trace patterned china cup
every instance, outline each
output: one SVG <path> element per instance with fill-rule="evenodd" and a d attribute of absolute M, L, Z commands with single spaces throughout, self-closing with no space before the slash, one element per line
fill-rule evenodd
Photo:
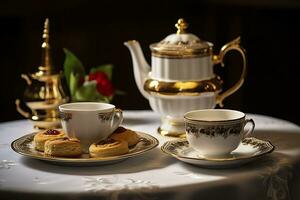
<path fill-rule="evenodd" d="M 123 115 L 121 109 L 116 109 L 114 105 L 105 103 L 89 102 L 81 102 L 79 103 L 73 103 L 63 104 L 59 106 L 59 110 L 60 114 L 62 127 L 68 137 L 75 138 L 79 139 L 85 153 L 88 153 L 89 146 L 93 143 L 98 142 L 102 140 L 107 138 L 121 123 L 123 119 Z"/>
<path fill-rule="evenodd" d="M 207 157 L 223 157 L 229 154 L 237 148 L 242 140 L 252 134 L 254 130 L 255 126 L 253 119 L 246 119 L 246 115 L 242 112 L 234 110 L 224 109 L 206 109 L 202 110 L 197 110 L 188 112 L 184 115 L 186 135 L 190 146 L 194 149 L 201 155 Z M 245 129 L 245 127 L 248 123 L 252 125 L 249 129 Z"/>

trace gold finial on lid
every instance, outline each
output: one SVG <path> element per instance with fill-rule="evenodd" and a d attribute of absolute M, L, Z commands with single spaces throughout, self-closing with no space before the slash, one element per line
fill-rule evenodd
<path fill-rule="evenodd" d="M 51 75 L 52 67 L 50 51 L 49 36 L 50 25 L 49 24 L 49 20 L 47 17 L 44 24 L 43 36 L 42 34 L 43 42 L 41 47 L 42 49 L 42 58 L 41 65 L 39 68 L 42 72 L 49 75 L 50 73 Z"/>
<path fill-rule="evenodd" d="M 177 29 L 177 34 L 180 34 L 185 33 L 185 29 L 189 28 L 188 27 L 188 23 L 182 18 L 180 18 L 175 25 L 175 26 L 178 30 Z"/>

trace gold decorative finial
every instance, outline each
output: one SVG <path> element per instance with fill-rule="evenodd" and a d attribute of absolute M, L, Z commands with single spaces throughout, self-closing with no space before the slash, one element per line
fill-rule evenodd
<path fill-rule="evenodd" d="M 44 43 L 42 44 L 46 44 L 45 45 L 49 43 L 49 20 L 47 17 L 44 23 L 44 27 L 43 34 L 42 38 L 44 39 Z"/>
<path fill-rule="evenodd" d="M 175 25 L 175 26 L 178 30 L 177 29 L 177 34 L 181 34 L 187 32 L 184 30 L 188 28 L 188 23 L 182 18 L 180 18 Z"/>
<path fill-rule="evenodd" d="M 42 59 L 41 66 L 38 68 L 42 71 L 47 74 L 51 74 L 52 67 L 50 51 L 49 36 L 50 27 L 49 23 L 49 19 L 47 17 L 44 24 L 43 36 L 42 34 L 43 41 L 42 46 Z"/>

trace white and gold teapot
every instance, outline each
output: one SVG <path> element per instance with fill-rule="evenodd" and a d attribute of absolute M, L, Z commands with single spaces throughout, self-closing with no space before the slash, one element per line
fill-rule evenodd
<path fill-rule="evenodd" d="M 237 91 L 243 84 L 246 73 L 246 58 L 244 49 L 239 45 L 240 41 L 239 37 L 223 46 L 220 51 L 219 55 L 213 55 L 213 44 L 209 42 L 199 39 L 196 35 L 186 32 L 188 25 L 184 19 L 179 19 L 175 26 L 178 29 L 176 33 L 170 35 L 161 41 L 150 45 L 152 56 L 152 68 L 146 61 L 138 41 L 132 40 L 124 43 L 129 49 L 132 57 L 135 81 L 142 95 L 149 100 L 151 108 L 161 116 L 161 124 L 157 131 L 162 135 L 179 137 L 185 135 L 183 117 L 184 113 L 193 110 L 213 108 L 218 104 L 223 107 L 222 101 L 227 97 Z M 231 50 L 235 50 L 239 52 L 243 59 L 242 72 L 238 81 L 230 88 L 223 92 L 221 88 L 222 84 L 222 80 L 214 74 L 213 66 L 220 63 L 223 67 L 223 59 L 226 53 Z"/>

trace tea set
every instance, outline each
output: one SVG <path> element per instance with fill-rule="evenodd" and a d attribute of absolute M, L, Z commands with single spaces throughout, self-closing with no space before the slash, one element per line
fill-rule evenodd
<path fill-rule="evenodd" d="M 166 136 L 179 136 L 185 134 L 183 117 L 184 113 L 192 110 L 214 108 L 217 104 L 221 105 L 224 99 L 239 89 L 243 83 L 246 75 L 246 58 L 244 50 L 239 44 L 240 38 L 233 40 L 222 47 L 219 55 L 213 55 L 213 44 L 199 38 L 195 35 L 187 32 L 186 30 L 188 26 L 184 19 L 179 19 L 176 25 L 177 33 L 171 34 L 161 41 L 150 45 L 152 66 L 150 67 L 145 59 L 138 41 L 133 40 L 123 43 L 129 48 L 132 58 L 134 75 L 137 86 L 142 95 L 149 100 L 150 107 L 161 116 L 161 123 L 158 132 Z M 222 79 L 213 73 L 213 66 L 220 63 L 223 65 L 224 56 L 231 50 L 239 52 L 243 58 L 242 71 L 240 78 L 233 86 L 226 91 L 221 93 Z"/>
<path fill-rule="evenodd" d="M 246 114 L 240 111 L 227 109 L 214 109 L 218 103 L 221 107 L 224 99 L 238 90 L 243 84 L 246 74 L 246 58 L 244 49 L 240 45 L 240 38 L 235 39 L 222 47 L 219 55 L 213 55 L 213 44 L 202 39 L 186 31 L 188 25 L 184 19 L 179 19 L 175 25 L 177 32 L 168 36 L 161 41 L 150 45 L 151 52 L 152 68 L 146 61 L 138 41 L 132 40 L 124 43 L 128 48 L 132 58 L 134 75 L 137 86 L 142 95 L 147 98 L 153 111 L 159 114 L 161 118 L 161 124 L 157 131 L 164 137 L 175 138 L 177 139 L 168 141 L 161 146 L 161 150 L 179 160 L 188 163 L 204 167 L 217 168 L 223 168 L 240 165 L 253 160 L 274 150 L 274 146 L 270 142 L 260 140 L 252 136 L 255 126 L 254 120 L 246 117 Z M 107 103 L 89 102 L 67 103 L 62 101 L 58 107 L 62 129 L 69 137 L 79 139 L 83 147 L 83 151 L 87 152 L 91 144 L 107 138 L 121 125 L 123 118 L 122 110 L 118 109 L 113 105 Z M 214 74 L 213 66 L 219 63 L 223 65 L 223 60 L 227 52 L 233 50 L 239 52 L 243 59 L 241 76 L 238 81 L 226 91 L 221 92 L 223 82 L 220 77 Z M 17 152 L 27 156 L 50 161 L 70 163 L 75 162 L 83 163 L 81 159 L 46 158 L 28 153 L 28 149 L 22 147 L 29 138 L 24 137 L 13 142 L 12 147 Z M 151 149 L 158 145 L 158 140 L 148 134 L 140 135 L 152 142 L 150 146 L 136 152 L 141 153 Z M 120 160 L 115 157 L 105 161 Z"/>

